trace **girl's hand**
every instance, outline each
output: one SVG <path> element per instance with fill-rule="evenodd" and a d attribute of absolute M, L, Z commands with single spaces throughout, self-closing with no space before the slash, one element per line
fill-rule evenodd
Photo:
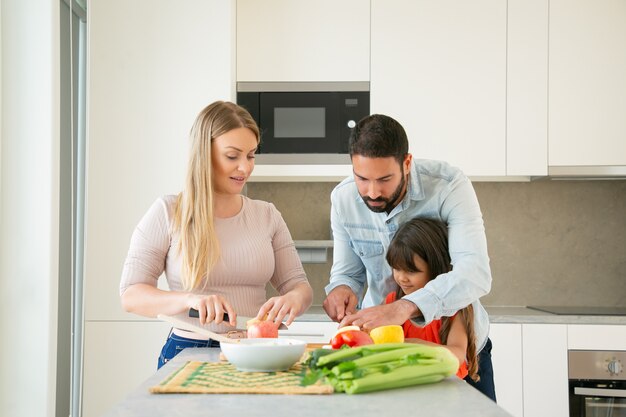
<path fill-rule="evenodd" d="M 204 325 L 205 324 L 213 322 L 217 324 L 223 323 L 223 317 L 225 312 L 228 313 L 229 319 L 230 319 L 229 324 L 236 327 L 236 312 L 225 298 L 220 295 L 203 295 L 191 294 L 188 303 L 188 307 L 198 310 L 200 323 Z"/>

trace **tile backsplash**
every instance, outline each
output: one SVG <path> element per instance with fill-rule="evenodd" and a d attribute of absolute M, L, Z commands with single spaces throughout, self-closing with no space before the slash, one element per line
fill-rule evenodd
<path fill-rule="evenodd" d="M 493 280 L 491 292 L 481 300 L 487 305 L 547 305 L 626 306 L 626 180 L 586 181 L 560 181 L 541 180 L 530 182 L 475 182 L 474 186 L 483 212 L 488 244 Z M 325 240 L 330 238 L 330 194 L 336 183 L 248 183 L 247 194 L 250 198 L 270 201 L 280 210 L 289 227 L 294 240 Z M 326 296 L 322 288 L 327 284 L 332 259 L 330 255 L 327 264 L 308 264 L 304 266 L 314 291 L 314 304 L 321 304 Z"/>

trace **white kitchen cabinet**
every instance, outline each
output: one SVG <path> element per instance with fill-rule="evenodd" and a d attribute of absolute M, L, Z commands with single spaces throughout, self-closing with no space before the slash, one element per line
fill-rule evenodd
<path fill-rule="evenodd" d="M 523 384 L 524 417 L 565 417 L 569 416 L 568 407 L 567 331 L 567 324 L 522 324 Z"/>
<path fill-rule="evenodd" d="M 85 327 L 82 403 L 82 416 L 86 417 L 99 416 L 134 390 L 146 379 L 156 372 L 160 351 L 169 333 L 170 325 L 162 322 L 144 322 L 86 322 Z"/>
<path fill-rule="evenodd" d="M 314 2 L 307 0 L 237 0 L 237 82 L 289 82 L 295 81 L 308 82 L 369 81 L 370 25 L 370 0 L 319 0 Z"/>
<path fill-rule="evenodd" d="M 494 372 L 494 381 L 498 405 L 514 416 L 517 417 L 523 417 L 523 392 L 522 351 L 522 324 L 492 323 L 490 326 L 490 331 L 489 336 L 493 344 L 492 353 L 492 361 Z"/>
<path fill-rule="evenodd" d="M 596 166 L 626 166 L 626 99 L 626 24 L 626 2 L 610 0 L 551 0 L 549 8 L 550 18 L 549 41 L 549 163 L 551 170 L 555 167 Z"/>
<path fill-rule="evenodd" d="M 416 158 L 442 159 L 460 167 L 469 176 L 506 176 L 506 94 L 507 2 L 499 0 L 482 0 L 470 2 L 459 0 L 430 1 L 400 0 L 372 0 L 371 21 L 371 112 L 387 114 L 398 120 L 405 127 L 410 143 L 410 150 Z"/>
<path fill-rule="evenodd" d="M 548 173 L 548 61 L 548 0 L 508 0 L 507 7 L 508 23 L 507 27 L 506 128 L 506 174 L 510 176 L 542 176 Z"/>
<path fill-rule="evenodd" d="M 622 325 L 568 325 L 568 348 L 571 350 L 611 350 L 626 351 L 626 326 Z"/>

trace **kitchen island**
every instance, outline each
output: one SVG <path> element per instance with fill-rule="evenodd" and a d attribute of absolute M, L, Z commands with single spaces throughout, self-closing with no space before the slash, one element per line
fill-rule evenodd
<path fill-rule="evenodd" d="M 277 395 L 255 394 L 150 394 L 149 388 L 158 384 L 187 361 L 218 361 L 220 349 L 214 348 L 192 348 L 185 350 L 155 373 L 123 400 L 106 413 L 104 417 L 182 416 L 189 417 L 214 415 L 290 417 L 350 415 L 356 415 L 360 417 L 394 415 L 462 416 L 500 417 L 511 416 L 509 414 L 465 382 L 455 377 L 451 377 L 438 383 L 355 395 L 340 394 L 322 395 Z"/>

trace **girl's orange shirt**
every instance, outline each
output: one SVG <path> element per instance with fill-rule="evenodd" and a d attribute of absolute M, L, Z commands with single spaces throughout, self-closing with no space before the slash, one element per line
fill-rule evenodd
<path fill-rule="evenodd" d="M 425 341 L 436 343 L 441 345 L 440 331 L 442 323 L 440 319 L 437 319 L 423 327 L 419 327 L 408 320 L 402 325 L 404 332 L 404 336 L 407 338 L 418 338 Z M 468 374 L 467 363 L 463 362 L 459 367 L 456 375 L 463 380 Z M 385 299 L 385 304 L 390 304 L 396 300 L 396 292 L 390 292 Z"/>

